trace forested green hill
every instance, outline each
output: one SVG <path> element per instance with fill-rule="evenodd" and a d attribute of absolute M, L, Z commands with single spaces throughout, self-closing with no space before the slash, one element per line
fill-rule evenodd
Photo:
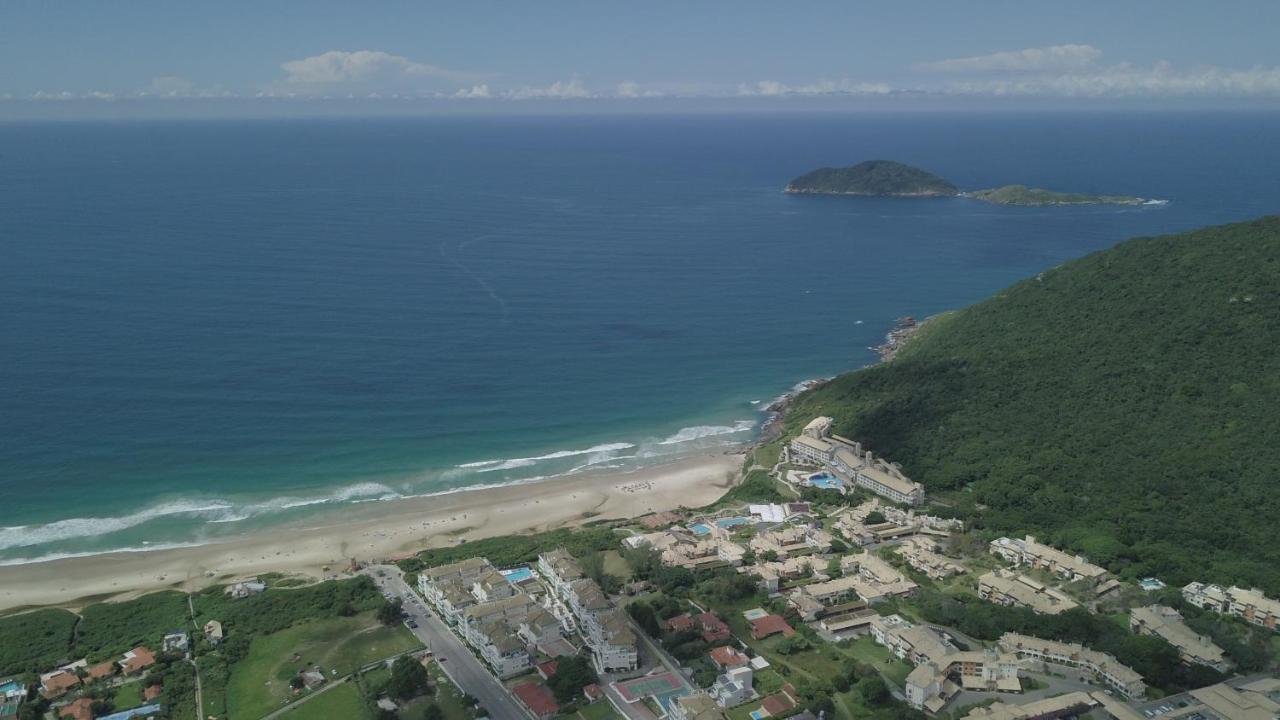
<path fill-rule="evenodd" d="M 896 462 L 935 493 L 963 489 L 947 499 L 972 513 L 978 527 L 995 532 L 1034 533 L 1130 576 L 1155 575 L 1175 584 L 1197 579 L 1257 586 L 1280 597 L 1280 217 L 1273 217 L 1164 237 L 1135 239 L 1024 280 L 988 300 L 931 322 L 894 361 L 842 376 L 799 397 L 787 419 L 791 432 L 819 413 L 836 417 L 836 432 L 861 440 Z"/>
<path fill-rule="evenodd" d="M 836 168 L 822 168 L 793 179 L 785 189 L 790 193 L 839 194 L 881 196 L 954 196 L 959 192 L 953 184 L 922 169 L 887 160 L 870 160 L 850 167 Z"/>

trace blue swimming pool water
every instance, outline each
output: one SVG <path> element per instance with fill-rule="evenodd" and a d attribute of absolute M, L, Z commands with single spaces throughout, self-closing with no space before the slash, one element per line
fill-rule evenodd
<path fill-rule="evenodd" d="M 750 523 L 750 518 L 738 517 L 734 517 L 732 518 L 728 518 L 717 520 L 716 525 L 722 528 L 727 528 Z"/>
<path fill-rule="evenodd" d="M 767 716 L 760 710 L 754 710 L 749 713 L 750 717 L 754 720 L 762 720 Z"/>
<path fill-rule="evenodd" d="M 690 530 L 697 535 L 705 535 L 710 533 L 711 531 L 710 527 L 701 523 L 690 526 Z"/>
<path fill-rule="evenodd" d="M 508 582 L 513 584 L 522 582 L 533 577 L 532 569 L 525 567 L 514 569 L 501 571 Z"/>
<path fill-rule="evenodd" d="M 0 685 L 0 695 L 4 695 L 21 689 L 21 685 L 16 681 L 12 681 L 12 680 Z"/>

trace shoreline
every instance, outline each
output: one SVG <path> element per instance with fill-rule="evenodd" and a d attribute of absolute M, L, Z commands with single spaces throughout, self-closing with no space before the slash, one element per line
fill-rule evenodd
<path fill-rule="evenodd" d="M 78 608 L 97 601 L 126 599 L 157 590 L 194 590 L 242 577 L 274 572 L 320 580 L 342 573 L 351 561 L 392 558 L 425 549 L 498 535 L 539 532 L 596 520 L 629 518 L 659 511 L 707 505 L 718 499 L 738 481 L 746 447 L 693 454 L 672 462 L 625 472 L 598 472 L 537 482 L 373 503 L 367 508 L 348 508 L 298 524 L 285 525 L 211 544 L 133 552 L 116 552 L 0 567 L 0 613 L 7 614 L 48 606 Z"/>

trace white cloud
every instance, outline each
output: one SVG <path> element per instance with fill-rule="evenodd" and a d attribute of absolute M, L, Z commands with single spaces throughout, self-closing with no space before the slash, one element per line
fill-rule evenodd
<path fill-rule="evenodd" d="M 627 99 L 648 98 L 664 97 L 664 93 L 657 90 L 644 88 L 637 83 L 628 81 L 620 83 L 616 86 L 615 93 L 615 97 Z"/>
<path fill-rule="evenodd" d="M 428 78 L 461 81 L 476 78 L 471 74 L 458 72 L 434 65 L 415 62 L 405 57 L 384 52 L 367 50 L 353 51 L 332 50 L 321 54 L 283 63 L 281 67 L 286 73 L 286 82 L 299 85 L 331 85 Z"/>
<path fill-rule="evenodd" d="M 1147 68 L 1121 64 L 1092 71 L 1011 78 L 997 78 L 948 83 L 942 90 L 948 94 L 963 95 L 1084 97 L 1091 98 L 1118 97 L 1179 97 L 1234 96 L 1247 97 L 1280 96 L 1280 67 L 1257 67 L 1246 70 L 1235 70 L 1207 67 L 1180 72 L 1165 62 Z"/>
<path fill-rule="evenodd" d="M 490 89 L 487 84 L 482 84 L 458 90 L 452 97 L 464 99 L 487 99 L 492 97 Z"/>
<path fill-rule="evenodd" d="M 194 85 L 191 81 L 175 76 L 162 76 L 153 78 L 147 89 L 142 92 L 147 94 L 168 97 L 181 97 L 190 95 L 194 89 Z"/>
<path fill-rule="evenodd" d="M 920 72 L 954 73 L 1026 72 L 1045 71 L 1062 71 L 1089 68 L 1102 56 L 1102 51 L 1090 45 L 1067 44 L 1010 51 L 1002 51 L 984 55 L 920 63 L 912 67 Z"/>
<path fill-rule="evenodd" d="M 854 82 L 847 79 L 840 80 L 821 80 L 811 83 L 799 85 L 788 85 L 780 82 L 767 80 L 749 84 L 739 85 L 737 92 L 738 96 L 753 96 L 774 97 L 797 96 L 842 95 L 852 96 L 871 95 L 887 95 L 894 91 L 888 84 L 880 83 Z"/>
<path fill-rule="evenodd" d="M 546 87 L 533 87 L 525 86 L 508 92 L 503 96 L 514 100 L 537 99 L 579 99 L 597 97 L 584 87 L 579 79 L 575 76 L 568 81 L 557 81 Z"/>

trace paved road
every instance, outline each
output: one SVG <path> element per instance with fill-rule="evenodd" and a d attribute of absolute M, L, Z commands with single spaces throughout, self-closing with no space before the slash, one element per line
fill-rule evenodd
<path fill-rule="evenodd" d="M 477 698 L 493 720 L 526 720 L 527 715 L 503 687 L 450 630 L 444 622 L 426 608 L 420 597 L 404 581 L 401 571 L 396 566 L 372 566 L 364 571 L 383 589 L 403 599 L 405 612 L 419 625 L 413 632 L 435 655 L 442 670 L 465 692 Z"/>

